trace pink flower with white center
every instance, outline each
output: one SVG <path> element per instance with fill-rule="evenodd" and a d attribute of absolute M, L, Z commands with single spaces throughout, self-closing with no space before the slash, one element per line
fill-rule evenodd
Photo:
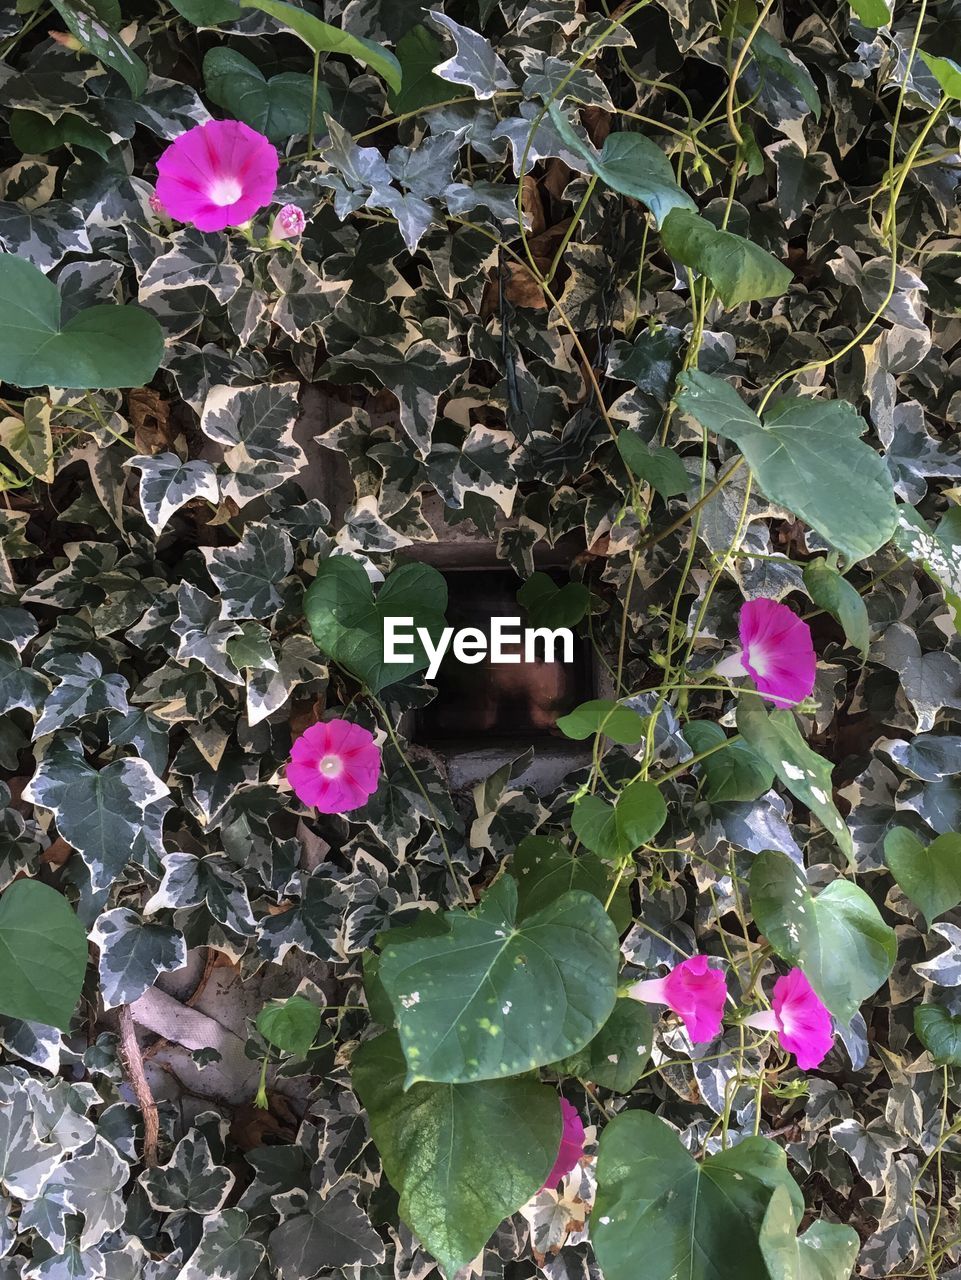
<path fill-rule="evenodd" d="M 359 725 L 340 718 L 312 725 L 293 743 L 290 761 L 286 768 L 286 775 L 298 799 L 324 813 L 345 813 L 361 807 L 377 789 L 381 764 L 381 752 L 369 730 Z"/>
<path fill-rule="evenodd" d="M 831 1014 L 814 991 L 802 970 L 796 968 L 775 981 L 772 996 L 772 1009 L 755 1014 L 746 1019 L 744 1024 L 758 1029 L 776 1032 L 782 1049 L 786 1052 L 795 1054 L 798 1066 L 804 1070 L 817 1068 L 832 1048 L 834 1039 Z"/>
<path fill-rule="evenodd" d="M 270 235 L 271 240 L 280 241 L 293 239 L 301 235 L 306 225 L 306 220 L 303 212 L 296 204 L 285 204 L 275 216 L 271 226 Z"/>
<path fill-rule="evenodd" d="M 788 607 L 771 599 L 760 598 L 744 603 L 739 616 L 740 651 L 722 661 L 716 668 L 717 674 L 730 677 L 747 674 L 752 678 L 759 692 L 782 708 L 797 705 L 810 695 L 814 687 L 816 672 L 816 659 L 809 626 Z"/>
<path fill-rule="evenodd" d="M 277 183 L 278 153 L 266 137 L 238 121 L 223 120 L 193 127 L 174 140 L 158 158 L 157 196 L 170 217 L 192 224 L 202 231 L 216 231 L 246 223 L 272 199 Z"/>
<path fill-rule="evenodd" d="M 585 1133 L 584 1125 L 576 1109 L 564 1099 L 560 1099 L 562 1118 L 562 1134 L 558 1154 L 552 1169 L 540 1190 L 556 1187 L 561 1180 L 576 1167 L 583 1152 Z"/>
<path fill-rule="evenodd" d="M 678 963 L 664 978 L 644 980 L 632 985 L 629 994 L 640 1001 L 666 1005 L 683 1020 L 692 1043 L 709 1043 L 720 1034 L 727 991 L 725 977 L 721 971 L 709 968 L 707 955 L 698 955 Z"/>

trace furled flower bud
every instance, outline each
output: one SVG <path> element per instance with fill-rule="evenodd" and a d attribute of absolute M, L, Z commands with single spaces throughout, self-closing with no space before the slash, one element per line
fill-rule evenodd
<path fill-rule="evenodd" d="M 81 51 L 84 47 L 79 39 L 71 33 L 49 30 L 48 34 L 51 39 L 65 48 L 75 51 Z"/>
<path fill-rule="evenodd" d="M 292 239 L 302 234 L 307 223 L 303 212 L 296 204 L 286 204 L 278 212 L 273 221 L 270 232 L 271 240 L 279 241 Z"/>
<path fill-rule="evenodd" d="M 166 216 L 166 211 L 162 202 L 156 194 L 152 193 L 149 197 L 148 202 L 150 208 L 153 213 L 159 217 Z"/>

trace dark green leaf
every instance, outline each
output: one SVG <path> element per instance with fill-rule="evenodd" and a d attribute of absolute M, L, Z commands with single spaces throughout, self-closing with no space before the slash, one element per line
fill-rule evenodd
<path fill-rule="evenodd" d="M 434 69 L 443 59 L 443 51 L 440 43 L 426 27 L 418 23 L 403 36 L 396 46 L 396 55 L 401 68 L 402 78 L 399 90 L 391 89 L 388 99 L 392 111 L 398 116 L 455 97 L 450 85 L 434 74 Z"/>
<path fill-rule="evenodd" d="M 672 449 L 654 444 L 647 444 L 638 433 L 623 429 L 617 436 L 617 447 L 626 465 L 636 477 L 650 484 L 653 489 L 663 497 L 667 498 L 686 491 L 690 482 L 687 472 L 680 458 Z"/>
<path fill-rule="evenodd" d="M 87 932 L 63 895 L 48 886 L 33 880 L 22 879 L 10 886 L 0 898 L 0 1013 L 13 1018 L 42 1023 L 67 1031 L 79 998 L 87 962 Z"/>
<path fill-rule="evenodd" d="M 609 699 L 595 699 L 579 705 L 573 711 L 557 720 L 557 726 L 567 737 L 577 740 L 583 740 L 599 732 L 622 745 L 634 744 L 642 739 L 646 730 L 646 721 L 632 708 L 617 703 Z"/>
<path fill-rule="evenodd" d="M 590 604 L 590 591 L 584 584 L 571 581 L 559 587 L 547 573 L 535 572 L 524 584 L 517 594 L 518 603 L 525 609 L 531 626 L 548 628 L 573 627 L 585 617 Z"/>
<path fill-rule="evenodd" d="M 609 1018 L 591 1042 L 578 1053 L 570 1056 L 557 1066 L 559 1071 L 596 1084 L 621 1094 L 629 1093 L 645 1070 L 650 1057 L 654 1034 L 651 1016 L 646 1005 L 630 997 L 621 997 L 617 1001 Z"/>
<path fill-rule="evenodd" d="M 929 927 L 935 920 L 961 903 L 961 834 L 947 833 L 937 836 L 927 847 L 907 828 L 895 827 L 885 834 L 884 843 L 885 860 L 895 879 L 908 898 L 920 909 Z"/>
<path fill-rule="evenodd" d="M 749 301 L 778 296 L 785 292 L 793 276 L 793 272 L 768 253 L 742 236 L 718 229 L 706 219 L 688 209 L 673 209 L 666 218 L 661 228 L 661 238 L 666 252 L 673 258 L 708 278 L 726 307 L 734 307 Z"/>
<path fill-rule="evenodd" d="M 230 115 L 242 121 L 275 142 L 285 142 L 293 136 L 306 134 L 309 124 L 312 96 L 311 76 L 297 72 L 282 73 L 267 80 L 253 63 L 236 51 L 223 47 L 214 47 L 204 56 L 203 71 L 206 91 L 211 100 L 228 111 Z M 332 110 L 330 94 L 324 86 L 318 85 L 316 120 Z"/>
<path fill-rule="evenodd" d="M 320 54 L 330 52 L 341 53 L 351 57 L 381 76 L 395 92 L 401 89 L 401 67 L 394 55 L 381 45 L 328 24 L 302 9 L 281 0 L 244 0 L 243 8 L 255 8 L 267 14 L 297 34 L 313 52 Z"/>
<path fill-rule="evenodd" d="M 714 803 L 735 802 L 749 802 L 757 799 L 772 786 L 775 771 L 750 745 L 742 740 L 729 741 L 722 727 L 713 721 L 697 720 L 684 725 L 683 734 L 695 754 L 714 751 L 696 766 L 702 770 L 706 781 L 706 798 Z"/>
<path fill-rule="evenodd" d="M 862 659 L 866 660 L 870 644 L 870 624 L 866 606 L 862 597 L 854 587 L 823 559 L 817 559 L 805 565 L 803 573 L 805 586 L 815 604 L 826 610 L 840 622 L 849 644 L 861 653 Z"/>
<path fill-rule="evenodd" d="M 666 821 L 667 812 L 665 803 L 659 789 L 652 783 L 639 779 L 628 785 L 618 796 L 614 804 L 596 795 L 586 795 L 575 804 L 571 822 L 573 830 L 586 847 L 603 858 L 615 861 L 628 857 L 642 845 L 650 842 Z"/>
<path fill-rule="evenodd" d="M 946 1009 L 934 1003 L 926 1003 L 915 1008 L 914 1017 L 915 1034 L 939 1065 L 961 1066 L 961 1016 L 953 1015 Z"/>
<path fill-rule="evenodd" d="M 518 885 L 518 914 L 522 917 L 536 912 L 571 890 L 580 890 L 591 894 L 606 905 L 614 880 L 614 871 L 593 854 L 586 852 L 574 853 L 559 841 L 540 836 L 528 836 L 519 844 L 513 858 L 512 871 Z M 631 921 L 631 908 L 627 886 L 621 883 L 608 910 L 619 933 L 623 933 Z"/>

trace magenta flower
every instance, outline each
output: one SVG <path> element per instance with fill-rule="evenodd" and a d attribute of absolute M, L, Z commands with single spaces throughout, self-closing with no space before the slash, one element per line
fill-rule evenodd
<path fill-rule="evenodd" d="M 557 1158 L 541 1190 L 556 1187 L 560 1180 L 576 1167 L 583 1152 L 585 1133 L 583 1122 L 576 1109 L 564 1099 L 560 1099 L 562 1118 L 562 1134 Z"/>
<path fill-rule="evenodd" d="M 809 627 L 788 607 L 771 599 L 760 598 L 744 603 L 739 616 L 740 651 L 720 663 L 716 669 L 718 674 L 730 677 L 746 674 L 752 678 L 759 692 L 782 707 L 797 705 L 810 695 L 814 687 L 816 671 L 816 660 Z"/>
<path fill-rule="evenodd" d="M 359 725 L 340 718 L 312 725 L 293 743 L 290 761 L 286 768 L 286 775 L 298 799 L 324 813 L 344 813 L 361 807 L 378 788 L 381 754 L 371 732 Z"/>
<path fill-rule="evenodd" d="M 237 120 L 212 121 L 189 129 L 170 144 L 157 160 L 158 178 L 155 193 L 171 218 L 192 224 L 202 231 L 216 231 L 245 223 L 273 197 L 277 182 L 278 154 L 267 138 Z"/>
<path fill-rule="evenodd" d="M 755 1014 L 745 1020 L 745 1024 L 763 1030 L 776 1031 L 782 1050 L 795 1054 L 798 1066 L 804 1070 L 816 1068 L 823 1060 L 833 1045 L 832 1016 L 813 989 L 802 971 L 796 967 L 787 975 L 778 978 L 774 984 L 771 1010 Z"/>
<path fill-rule="evenodd" d="M 300 236 L 304 230 L 307 221 L 303 212 L 296 204 L 285 204 L 276 214 L 271 226 L 270 238 L 276 241 L 288 240 Z"/>
<path fill-rule="evenodd" d="M 721 1030 L 723 1011 L 727 993 L 725 977 L 719 970 L 709 968 L 707 955 L 696 955 L 677 964 L 665 977 L 640 981 L 630 988 L 630 995 L 641 1001 L 666 1005 L 683 1020 L 692 1043 L 707 1043 L 716 1038 Z"/>

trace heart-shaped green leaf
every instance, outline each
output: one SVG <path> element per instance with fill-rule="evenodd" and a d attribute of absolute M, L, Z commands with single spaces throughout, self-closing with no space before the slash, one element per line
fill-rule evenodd
<path fill-rule="evenodd" d="M 767 497 L 791 510 L 854 562 L 869 556 L 890 539 L 897 524 L 892 477 L 880 455 L 859 438 L 867 425 L 850 403 L 843 401 L 784 396 L 775 400 L 762 421 L 726 381 L 697 371 L 681 374 L 677 405 L 705 428 L 737 443 Z"/>
<path fill-rule="evenodd" d="M 927 1003 L 916 1007 L 914 1015 L 915 1034 L 937 1062 L 942 1065 L 961 1066 L 961 1016 L 953 1015 L 946 1009 L 936 1003 Z"/>
<path fill-rule="evenodd" d="M 619 960 L 618 933 L 600 901 L 592 895 L 577 891 L 566 893 L 539 911 L 517 920 L 517 882 L 505 875 L 488 891 L 477 910 L 447 912 L 448 933 L 440 936 L 393 942 L 388 934 L 378 974 L 391 1000 L 408 1068 L 408 1085 L 419 1081 L 466 1082 L 517 1074 L 554 1062 L 584 1047 L 604 1024 L 614 1007 Z"/>
<path fill-rule="evenodd" d="M 793 276 L 792 271 L 767 252 L 743 237 L 717 228 L 709 221 L 691 210 L 677 208 L 668 213 L 661 228 L 661 239 L 665 250 L 671 257 L 708 278 L 725 306 L 731 308 L 748 301 L 779 296 L 786 290 Z"/>
<path fill-rule="evenodd" d="M 303 73 L 287 72 L 266 79 L 254 63 L 239 53 L 226 47 L 215 47 L 206 53 L 203 64 L 204 81 L 208 97 L 235 117 L 275 142 L 283 142 L 308 131 L 313 91 L 311 77 Z M 320 84 L 317 91 L 316 120 L 332 109 L 329 91 Z"/>
<path fill-rule="evenodd" d="M 532 627 L 547 627 L 553 629 L 561 627 L 573 627 L 584 618 L 590 603 L 590 590 L 582 583 L 571 581 L 558 586 L 548 574 L 536 571 L 524 584 L 517 593 L 517 601 L 527 612 L 529 622 Z"/>
<path fill-rule="evenodd" d="M 564 1060 L 557 1069 L 565 1074 L 589 1081 L 621 1094 L 626 1094 L 634 1087 L 649 1061 L 654 1036 L 651 1016 L 647 1006 L 631 997 L 619 997 L 608 1020 L 585 1048 Z"/>
<path fill-rule="evenodd" d="M 961 99 L 961 64 L 950 58 L 934 56 L 922 50 L 919 54 L 945 94 L 950 98 Z"/>
<path fill-rule="evenodd" d="M 356 36 L 322 21 L 303 9 L 282 0 L 244 0 L 243 7 L 257 9 L 273 18 L 294 32 L 317 54 L 333 52 L 350 56 L 382 77 L 389 87 L 396 92 L 400 90 L 402 74 L 399 62 L 387 49 L 371 40 Z"/>
<path fill-rule="evenodd" d="M 857 1257 L 860 1240 L 853 1228 L 842 1224 L 820 1220 L 813 1223 L 802 1236 L 798 1236 L 795 1210 L 787 1191 L 779 1186 L 774 1192 L 761 1228 L 759 1243 L 772 1280 L 848 1280 Z"/>
<path fill-rule="evenodd" d="M 88 957 L 86 931 L 66 899 L 54 889 L 35 880 L 18 880 L 0 898 L 0 1013 L 17 1019 L 42 1023 L 66 1031 L 80 996 Z"/>
<path fill-rule="evenodd" d="M 524 916 L 540 910 L 565 893 L 575 889 L 588 892 L 606 905 L 614 880 L 614 870 L 590 852 L 575 853 L 557 840 L 535 835 L 520 841 L 512 861 L 512 872 L 518 884 L 518 914 Z M 608 911 L 619 933 L 623 933 L 631 921 L 631 908 L 627 885 L 622 883 L 616 891 Z"/>
<path fill-rule="evenodd" d="M 749 878 L 751 902 L 758 927 L 778 955 L 803 969 L 813 988 L 834 1015 L 847 1023 L 864 1000 L 874 993 L 890 976 L 897 954 L 897 939 L 893 929 L 885 923 L 874 903 L 864 890 L 847 879 L 834 880 L 815 897 L 800 869 L 785 853 L 767 850 L 756 857 Z"/>
<path fill-rule="evenodd" d="M 561 1114 L 555 1090 L 532 1079 L 504 1079 L 465 1084 L 420 1083 L 405 1089 L 405 1061 L 397 1036 L 389 1032 L 362 1044 L 353 1057 L 351 1072 L 353 1085 L 368 1115 L 371 1134 L 387 1176 L 399 1196 L 399 1214 L 450 1277 L 479 1253 L 499 1224 L 534 1195 L 551 1170 L 561 1139 Z"/>
<path fill-rule="evenodd" d="M 866 659 L 870 645 L 870 624 L 866 606 L 862 597 L 854 587 L 822 558 L 807 563 L 803 571 L 804 584 L 813 602 L 836 618 L 843 628 L 847 642 L 861 653 L 862 659 Z"/>
<path fill-rule="evenodd" d="M 774 1190 L 782 1188 L 792 1206 L 795 1229 L 804 1210 L 799 1190 L 788 1172 L 785 1154 L 773 1141 L 752 1137 L 697 1163 L 668 1124 L 649 1112 L 633 1110 L 617 1117 L 604 1129 L 599 1146 L 596 1195 L 591 1231 L 597 1259 L 606 1280 L 639 1280 L 639 1259 L 643 1259 L 643 1280 L 771 1280 L 758 1240 Z"/>
<path fill-rule="evenodd" d="M 56 285 L 28 261 L 6 254 L 0 256 L 0 379 L 22 387 L 47 385 L 73 389 L 138 388 L 151 380 L 165 352 L 163 332 L 155 317 L 137 306 L 97 305 L 78 312 L 61 326 L 61 300 Z"/>
<path fill-rule="evenodd" d="M 599 732 L 618 744 L 627 745 L 637 743 L 643 738 L 646 728 L 646 722 L 635 710 L 609 699 L 595 699 L 581 704 L 568 714 L 557 719 L 557 727 L 570 739 L 583 740 Z"/>
<path fill-rule="evenodd" d="M 696 754 L 713 752 L 696 766 L 702 770 L 706 781 L 706 798 L 715 803 L 753 801 L 765 793 L 773 784 L 774 770 L 750 745 L 742 740 L 728 738 L 723 728 L 713 721 L 695 720 L 684 726 L 683 735 Z"/>
<path fill-rule="evenodd" d="M 658 788 L 652 783 L 639 779 L 628 785 L 617 797 L 613 804 L 599 796 L 590 794 L 580 799 L 574 807 L 571 824 L 575 833 L 587 848 L 602 858 L 615 861 L 628 857 L 641 846 L 650 841 L 663 825 L 667 816 L 666 805 Z"/>
<path fill-rule="evenodd" d="M 322 1018 L 321 1010 L 316 1004 L 299 995 L 294 995 L 284 1000 L 272 1001 L 261 1010 L 256 1019 L 256 1029 L 270 1044 L 284 1052 L 303 1058 L 308 1054 L 320 1029 Z"/>
<path fill-rule="evenodd" d="M 646 482 L 665 499 L 687 491 L 690 481 L 688 474 L 679 456 L 673 449 L 656 444 L 648 444 L 636 431 L 622 430 L 617 437 L 617 446 L 623 460 L 633 475 Z"/>
<path fill-rule="evenodd" d="M 943 833 L 926 846 L 907 828 L 895 827 L 886 834 L 884 841 L 885 860 L 895 879 L 906 895 L 921 911 L 929 927 L 937 918 L 961 903 L 961 833 Z"/>
<path fill-rule="evenodd" d="M 448 587 L 440 573 L 425 564 L 405 564 L 391 573 L 380 589 L 375 601 L 369 577 L 357 561 L 345 556 L 335 556 L 323 561 L 305 596 L 304 609 L 314 640 L 320 651 L 344 667 L 375 692 L 428 666 L 428 657 L 416 635 L 416 628 L 424 627 L 435 643 L 443 629 Z M 384 658 L 384 620 L 388 617 L 410 617 L 415 638 L 403 652 L 413 652 L 413 660 L 405 663 L 387 663 Z"/>

